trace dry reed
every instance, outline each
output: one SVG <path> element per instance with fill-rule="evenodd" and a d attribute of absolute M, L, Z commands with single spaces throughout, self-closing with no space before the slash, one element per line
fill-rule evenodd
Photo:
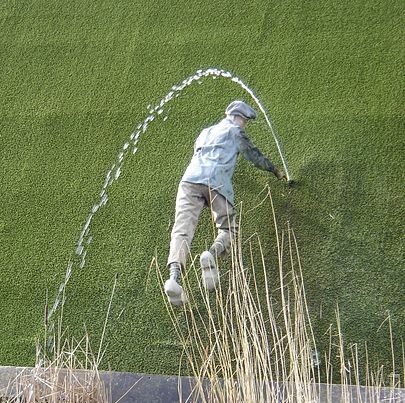
<path fill-rule="evenodd" d="M 22 369 L 10 383 L 0 402 L 13 403 L 111 403 L 111 394 L 101 377 L 98 369 L 104 354 L 103 344 L 105 332 L 118 277 L 115 277 L 114 283 L 105 319 L 102 335 L 97 353 L 93 353 L 87 330 L 85 329 L 85 336 L 79 340 L 73 337 L 68 337 L 63 329 L 62 321 L 65 299 L 63 295 L 60 313 L 56 332 L 48 321 L 47 302 L 45 306 L 45 332 L 43 344 L 37 343 L 35 367 Z"/>
<path fill-rule="evenodd" d="M 341 380 L 341 402 L 380 402 L 380 390 L 384 385 L 384 377 L 380 370 L 373 372 L 367 367 L 368 378 L 365 386 L 374 387 L 369 390 L 361 389 L 360 365 L 357 345 L 350 346 L 350 351 L 346 352 L 340 325 L 339 308 L 336 309 L 337 333 L 337 352 L 335 346 L 335 335 L 330 327 L 330 347 L 322 358 L 327 385 L 320 383 L 320 359 L 310 318 L 297 242 L 294 232 L 288 225 L 285 231 L 279 231 L 270 190 L 268 188 L 268 198 L 274 222 L 275 238 L 277 249 L 276 270 L 278 274 L 277 287 L 272 288 L 260 238 L 252 236 L 248 243 L 249 256 L 245 264 L 246 243 L 242 245 L 241 234 L 233 244 L 230 255 L 230 268 L 221 271 L 221 280 L 218 289 L 211 295 L 204 290 L 198 281 L 196 287 L 194 279 L 200 275 L 194 259 L 183 277 L 183 282 L 190 302 L 183 307 L 183 314 L 179 314 L 179 308 L 171 306 L 165 299 L 167 309 L 184 350 L 185 369 L 180 362 L 180 373 L 189 372 L 196 380 L 194 391 L 187 401 L 197 401 L 206 403 L 223 402 L 253 403 L 264 402 L 288 402 L 301 403 L 320 402 L 321 393 L 325 402 L 332 402 L 332 380 L 334 376 L 334 358 L 338 355 Z M 259 257 L 252 246 L 255 237 L 259 250 Z M 160 268 L 156 265 L 158 277 L 163 284 L 163 278 Z"/>

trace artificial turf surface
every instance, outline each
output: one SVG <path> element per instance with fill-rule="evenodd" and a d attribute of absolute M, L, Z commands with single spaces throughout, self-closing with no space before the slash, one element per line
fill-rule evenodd
<path fill-rule="evenodd" d="M 2 1 L 0 7 L 0 147 L 2 161 L 0 223 L 0 365 L 33 365 L 36 339 L 42 335 L 45 297 L 52 304 L 90 209 L 98 199 L 106 176 L 135 125 L 148 115 L 146 107 L 159 101 L 173 86 L 200 69 L 217 66 L 233 72 L 252 87 L 268 111 L 283 144 L 291 176 L 299 183 L 291 192 L 272 177 L 241 160 L 234 178 L 237 201 L 243 203 L 243 234 L 246 238 L 257 232 L 262 239 L 270 278 L 276 278 L 274 236 L 268 204 L 247 213 L 262 200 L 264 186 L 270 184 L 280 225 L 290 222 L 298 238 L 310 311 L 320 347 L 326 345 L 328 328 L 334 321 L 337 302 L 347 343 L 368 344 L 371 357 L 390 363 L 390 348 L 388 326 L 380 326 L 390 312 L 397 356 L 401 355 L 401 341 L 405 328 L 405 278 L 403 266 L 403 186 L 404 180 L 403 43 L 404 9 L 399 1 L 310 2 L 288 1 L 217 2 L 177 1 L 138 2 L 130 1 Z M 177 373 L 181 349 L 166 312 L 154 272 L 148 277 L 150 263 L 156 255 L 160 267 L 165 265 L 178 181 L 191 155 L 194 138 L 203 126 L 219 121 L 228 102 L 238 97 L 252 103 L 247 93 L 227 78 L 208 78 L 185 89 L 148 128 L 138 143 L 138 152 L 125 158 L 120 178 L 108 189 L 109 203 L 95 215 L 91 227 L 92 238 L 83 270 L 76 263 L 67 287 L 64 320 L 74 334 L 83 334 L 83 322 L 94 341 L 99 341 L 115 274 L 119 275 L 106 335 L 108 346 L 104 364 L 114 369 L 151 373 Z M 281 161 L 262 115 L 247 131 L 254 142 L 279 166 Z M 193 253 L 200 253 L 213 236 L 205 213 L 193 244 Z"/>

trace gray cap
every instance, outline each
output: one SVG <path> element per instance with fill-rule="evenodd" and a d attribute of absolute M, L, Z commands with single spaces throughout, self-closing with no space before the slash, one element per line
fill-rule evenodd
<path fill-rule="evenodd" d="M 236 101 L 231 102 L 226 109 L 225 113 L 228 115 L 234 115 L 239 116 L 245 119 L 255 119 L 257 115 L 254 109 L 244 102 L 239 100 L 234 100 Z"/>

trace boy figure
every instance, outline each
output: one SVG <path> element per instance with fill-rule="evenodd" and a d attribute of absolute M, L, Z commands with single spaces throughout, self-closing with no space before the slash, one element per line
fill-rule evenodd
<path fill-rule="evenodd" d="M 231 241 L 237 233 L 236 213 L 234 207 L 234 195 L 232 183 L 232 178 L 236 164 L 238 155 L 241 154 L 258 168 L 275 174 L 278 179 L 286 179 L 284 172 L 276 168 L 247 137 L 244 130 L 249 120 L 256 118 L 256 111 L 243 101 L 236 100 L 229 104 L 225 111 L 226 117 L 217 124 L 203 130 L 195 141 L 194 154 L 179 184 L 176 202 L 175 222 L 172 230 L 168 263 L 170 277 L 165 283 L 164 290 L 170 302 L 175 305 L 181 305 L 187 302 L 187 298 L 183 288 L 179 283 L 181 273 L 184 269 L 199 216 L 204 206 L 210 207 L 218 232 L 217 236 L 209 250 L 201 253 L 200 262 L 202 273 L 202 284 L 209 291 L 215 290 L 219 280 L 219 275 L 216 265 L 217 258 L 225 256 L 229 252 L 231 245 Z"/>

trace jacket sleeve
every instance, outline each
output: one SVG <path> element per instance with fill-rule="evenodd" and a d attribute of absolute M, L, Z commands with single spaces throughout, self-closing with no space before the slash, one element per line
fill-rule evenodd
<path fill-rule="evenodd" d="M 257 168 L 274 173 L 275 168 L 272 162 L 265 157 L 262 153 L 251 141 L 246 135 L 244 131 L 240 130 L 236 135 L 236 140 L 238 144 L 238 148 L 240 153 Z"/>
<path fill-rule="evenodd" d="M 208 131 L 209 130 L 205 129 L 201 131 L 199 135 L 196 139 L 194 143 L 194 153 L 195 153 L 201 148 L 205 141 Z"/>

